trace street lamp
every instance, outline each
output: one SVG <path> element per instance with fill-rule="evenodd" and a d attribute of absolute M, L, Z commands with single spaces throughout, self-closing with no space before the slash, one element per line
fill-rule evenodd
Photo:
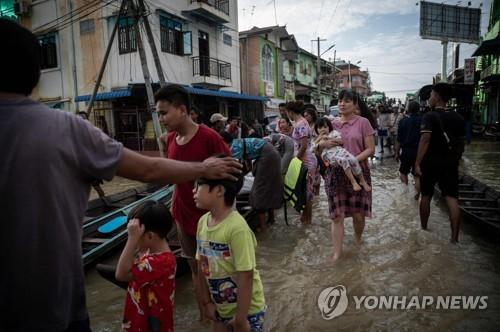
<path fill-rule="evenodd" d="M 349 88 L 352 89 L 352 86 L 351 71 L 350 67 L 351 63 L 349 59 L 348 64 L 348 72 L 349 84 Z M 356 66 L 357 65 L 361 63 L 361 60 L 360 60 L 356 62 Z"/>

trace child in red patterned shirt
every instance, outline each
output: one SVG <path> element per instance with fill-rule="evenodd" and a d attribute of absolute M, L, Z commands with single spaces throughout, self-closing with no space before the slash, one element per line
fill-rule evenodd
<path fill-rule="evenodd" d="M 116 273 L 116 280 L 129 282 L 125 304 L 123 323 L 123 331 L 132 332 L 140 331 L 167 332 L 173 331 L 173 310 L 176 267 L 176 260 L 165 238 L 173 225 L 172 218 L 169 211 L 162 203 L 149 200 L 130 211 L 127 228 L 128 232 L 128 239 L 118 262 Z"/>

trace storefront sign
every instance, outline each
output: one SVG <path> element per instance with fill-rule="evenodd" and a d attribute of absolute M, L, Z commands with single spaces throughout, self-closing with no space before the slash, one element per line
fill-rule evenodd
<path fill-rule="evenodd" d="M 470 84 L 470 85 L 474 84 L 475 63 L 475 58 L 467 58 L 469 59 L 465 59 L 464 68 L 464 84 Z"/>

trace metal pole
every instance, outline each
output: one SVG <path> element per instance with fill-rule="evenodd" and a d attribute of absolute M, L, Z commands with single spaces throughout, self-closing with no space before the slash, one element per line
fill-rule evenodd
<path fill-rule="evenodd" d="M 72 68 L 73 80 L 74 97 L 75 99 L 78 94 L 78 84 L 77 77 L 76 56 L 76 52 L 74 38 L 75 40 L 74 33 L 74 27 L 72 22 L 70 31 L 71 35 L 72 51 L 72 59 L 73 63 Z M 69 5 L 69 9 L 72 14 L 71 15 L 71 19 L 73 22 L 73 5 L 72 0 L 68 0 Z M 79 111 L 79 104 L 75 102 L 75 110 L 77 114 Z"/>
<path fill-rule="evenodd" d="M 139 54 L 143 74 L 145 82 L 146 89 L 148 102 L 147 105 L 148 111 L 150 111 L 152 115 L 153 123 L 155 134 L 160 149 L 161 147 L 158 141 L 162 133 L 161 127 L 159 123 L 158 115 L 155 110 L 154 97 L 152 86 L 151 79 L 148 67 L 146 55 L 142 41 L 137 11 L 134 5 L 131 0 L 129 0 L 130 6 L 134 13 L 136 18 L 135 23 L 135 32 L 137 47 Z"/>
<path fill-rule="evenodd" d="M 318 106 L 321 106 L 322 102 L 320 101 L 322 100 L 321 95 L 321 81 L 320 77 L 321 73 L 320 54 L 320 39 L 318 36 L 317 41 L 317 75 L 318 101 Z"/>
<path fill-rule="evenodd" d="M 335 67 L 336 61 L 336 50 L 334 50 L 334 54 L 333 65 L 334 69 L 333 67 L 334 76 L 333 85 L 332 89 L 334 90 L 336 87 L 336 65 Z"/>
<path fill-rule="evenodd" d="M 321 104 L 321 91 L 320 72 L 321 72 L 320 67 L 320 42 L 322 41 L 326 41 L 326 39 L 320 39 L 320 37 L 316 37 L 318 38 L 314 40 L 311 40 L 312 44 L 313 42 L 317 42 L 318 43 L 317 48 L 318 53 L 317 54 L 317 74 L 318 98 L 317 96 L 319 105 Z"/>
<path fill-rule="evenodd" d="M 87 118 L 89 118 L 96 96 L 98 90 L 106 67 L 106 65 L 113 43 L 119 24 L 120 19 L 123 13 L 127 0 L 122 0 L 122 1 L 114 27 L 111 34 L 110 38 L 104 57 L 96 82 L 91 98 L 88 105 L 86 113 L 87 113 Z"/>
<path fill-rule="evenodd" d="M 139 13 L 142 18 L 146 33 L 146 36 L 151 49 L 160 84 L 162 87 L 166 85 L 166 83 L 158 53 L 149 22 L 148 16 L 145 15 L 146 9 L 144 4 L 144 0 L 138 0 L 140 13 Z"/>
<path fill-rule="evenodd" d="M 447 82 L 447 52 L 448 42 L 446 41 L 442 41 L 442 61 L 441 80 L 443 82 Z"/>
<path fill-rule="evenodd" d="M 352 89 L 351 76 L 350 61 L 349 59 L 348 61 L 348 75 L 349 85 L 349 89 Z"/>

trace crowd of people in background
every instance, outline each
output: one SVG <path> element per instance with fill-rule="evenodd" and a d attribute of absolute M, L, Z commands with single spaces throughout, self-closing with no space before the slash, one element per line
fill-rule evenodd
<path fill-rule="evenodd" d="M 0 33 L 5 39 L 0 63 L 6 63 L 0 84 L 0 135 L 5 142 L 0 177 L 2 188 L 0 200 L 5 204 L 3 229 L 0 241 L 4 265 L 19 267 L 1 275 L 0 330 L 91 331 L 85 301 L 84 273 L 81 258 L 81 227 L 91 184 L 97 179 L 111 180 L 115 175 L 145 182 L 176 183 L 170 212 L 162 203 L 146 202 L 129 213 L 128 240 L 117 266 L 116 279 L 130 283 L 126 297 L 123 330 L 128 331 L 171 331 L 173 327 L 173 299 L 175 287 L 175 259 L 165 238 L 172 227 L 176 227 L 183 254 L 190 266 L 200 317 L 212 321 L 213 331 L 262 331 L 266 308 L 263 286 L 256 264 L 256 238 L 246 221 L 235 209 L 235 200 L 245 181 L 244 174 L 252 174 L 253 185 L 249 195 L 249 205 L 258 213 L 258 231 L 268 232 L 275 219 L 274 211 L 283 205 L 284 178 L 292 161 L 299 162 L 305 169 L 305 202 L 300 211 L 302 225 L 313 223 L 313 202 L 323 180 L 331 219 L 332 259 L 335 263 L 343 256 L 344 218 L 352 218 L 355 244 L 361 246 L 366 219 L 372 217 L 372 184 L 369 159 L 375 156 L 377 142 L 382 159 L 387 148 L 398 161 L 401 181 L 408 185 L 410 173 L 414 176 L 422 229 L 427 229 L 434 186 L 438 184 L 449 208 L 453 242 L 457 242 L 459 233 L 458 182 L 458 162 L 462 154 L 465 123 L 461 116 L 446 107 L 452 95 L 446 84 L 436 84 L 432 89 L 427 112 L 421 116 L 421 105 L 412 101 L 406 107 L 392 100 L 371 107 L 353 90 L 341 90 L 338 96 L 338 117 L 321 116 L 313 105 L 294 100 L 278 106 L 280 115 L 273 133 L 256 119 L 251 123 L 217 113 L 210 114 L 209 126 L 201 123 L 199 110 L 190 107 L 189 95 L 183 86 L 171 85 L 160 88 L 154 96 L 160 121 L 169 132 L 160 138 L 163 158 L 149 158 L 128 150 L 80 117 L 51 109 L 28 98 L 40 77 L 40 44 L 32 33 L 13 22 L 0 19 Z"/>

